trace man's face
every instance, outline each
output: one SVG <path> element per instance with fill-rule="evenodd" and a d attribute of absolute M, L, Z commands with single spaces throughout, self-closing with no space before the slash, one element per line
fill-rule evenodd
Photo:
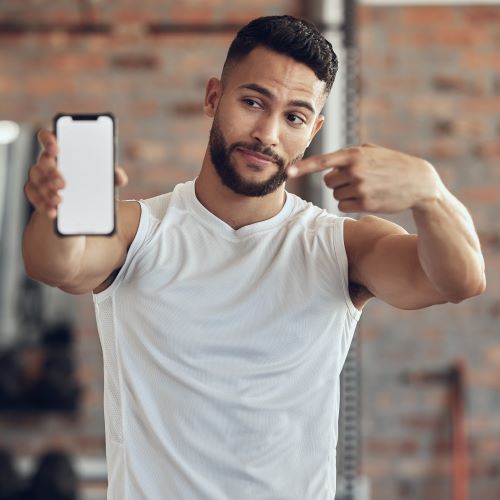
<path fill-rule="evenodd" d="M 324 82 L 320 81 L 309 67 L 288 57 L 262 47 L 258 47 L 230 70 L 223 84 L 214 79 L 208 84 L 205 111 L 214 118 L 210 134 L 209 147 L 212 162 L 223 183 L 235 192 L 247 196 L 263 196 L 276 190 L 286 179 L 286 169 L 303 156 L 305 150 L 322 123 L 323 117 L 318 114 L 324 102 Z"/>

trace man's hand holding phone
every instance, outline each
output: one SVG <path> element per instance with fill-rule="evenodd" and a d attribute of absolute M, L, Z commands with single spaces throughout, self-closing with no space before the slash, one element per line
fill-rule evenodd
<path fill-rule="evenodd" d="M 29 172 L 29 176 L 24 188 L 25 195 L 37 212 L 44 214 L 51 219 L 55 219 L 57 215 L 57 208 L 62 200 L 59 190 L 65 187 L 65 181 L 60 170 L 57 168 L 58 145 L 55 135 L 50 131 L 46 129 L 41 129 L 37 135 L 38 140 L 42 148 L 37 160 L 36 164 L 32 166 Z M 126 174 L 122 167 L 115 168 L 115 184 L 119 187 L 123 187 L 127 185 L 128 179 Z"/>
<path fill-rule="evenodd" d="M 122 261 L 126 253 L 128 242 L 137 226 L 140 215 L 138 203 L 113 200 L 120 212 L 120 230 L 111 235 L 89 238 L 83 234 L 65 237 L 58 233 L 55 223 L 60 214 L 62 197 L 59 191 L 64 189 L 71 179 L 66 179 L 60 167 L 61 153 L 61 143 L 53 132 L 42 128 L 37 135 L 42 149 L 35 164 L 31 167 L 24 191 L 29 201 L 35 209 L 23 235 L 23 257 L 26 274 L 33 279 L 61 289 L 70 293 L 87 293 L 104 281 Z M 114 185 L 120 187 L 127 185 L 127 176 L 122 168 L 116 167 L 114 171 Z M 89 177 L 88 182 L 97 182 L 88 169 L 84 172 Z M 93 195 L 87 196 L 89 209 L 94 204 Z M 76 189 L 81 187 L 76 183 Z"/>

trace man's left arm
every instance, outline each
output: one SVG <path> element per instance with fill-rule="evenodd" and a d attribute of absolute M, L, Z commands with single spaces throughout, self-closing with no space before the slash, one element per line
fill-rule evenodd
<path fill-rule="evenodd" d="M 417 235 L 411 235 L 398 225 L 375 216 L 366 216 L 357 221 L 346 221 L 344 232 L 346 248 L 348 255 L 351 280 L 364 286 L 375 296 L 396 307 L 407 309 L 416 309 L 434 304 L 460 301 L 483 292 L 485 288 L 484 260 L 472 219 L 464 205 L 447 190 L 433 166 L 425 160 L 367 143 L 360 147 L 348 148 L 329 154 L 312 157 L 297 163 L 295 176 L 326 169 L 332 169 L 323 179 L 332 190 L 342 212 L 396 213 L 411 208 L 417 227 Z"/>

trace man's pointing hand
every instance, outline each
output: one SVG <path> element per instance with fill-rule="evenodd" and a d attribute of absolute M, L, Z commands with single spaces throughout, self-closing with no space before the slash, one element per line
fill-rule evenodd
<path fill-rule="evenodd" d="M 298 161 L 287 169 L 288 176 L 293 178 L 324 170 L 331 170 L 324 177 L 325 184 L 333 190 L 333 196 L 339 203 L 339 209 L 344 212 L 358 212 L 391 213 L 400 212 L 408 208 L 422 208 L 438 199 L 444 186 L 433 166 L 426 160 L 373 144 L 364 144 L 361 146 L 342 149 L 332 153 L 317 155 Z"/>

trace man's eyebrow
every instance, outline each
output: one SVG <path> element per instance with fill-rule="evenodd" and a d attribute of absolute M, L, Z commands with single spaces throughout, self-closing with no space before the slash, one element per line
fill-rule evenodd
<path fill-rule="evenodd" d="M 239 86 L 238 89 L 246 89 L 253 90 L 263 95 L 271 100 L 275 98 L 272 92 L 268 89 L 258 84 L 254 83 L 244 84 Z M 302 107 L 308 109 L 311 113 L 315 114 L 315 110 L 313 106 L 310 102 L 303 100 L 292 100 L 287 104 L 294 106 Z"/>

